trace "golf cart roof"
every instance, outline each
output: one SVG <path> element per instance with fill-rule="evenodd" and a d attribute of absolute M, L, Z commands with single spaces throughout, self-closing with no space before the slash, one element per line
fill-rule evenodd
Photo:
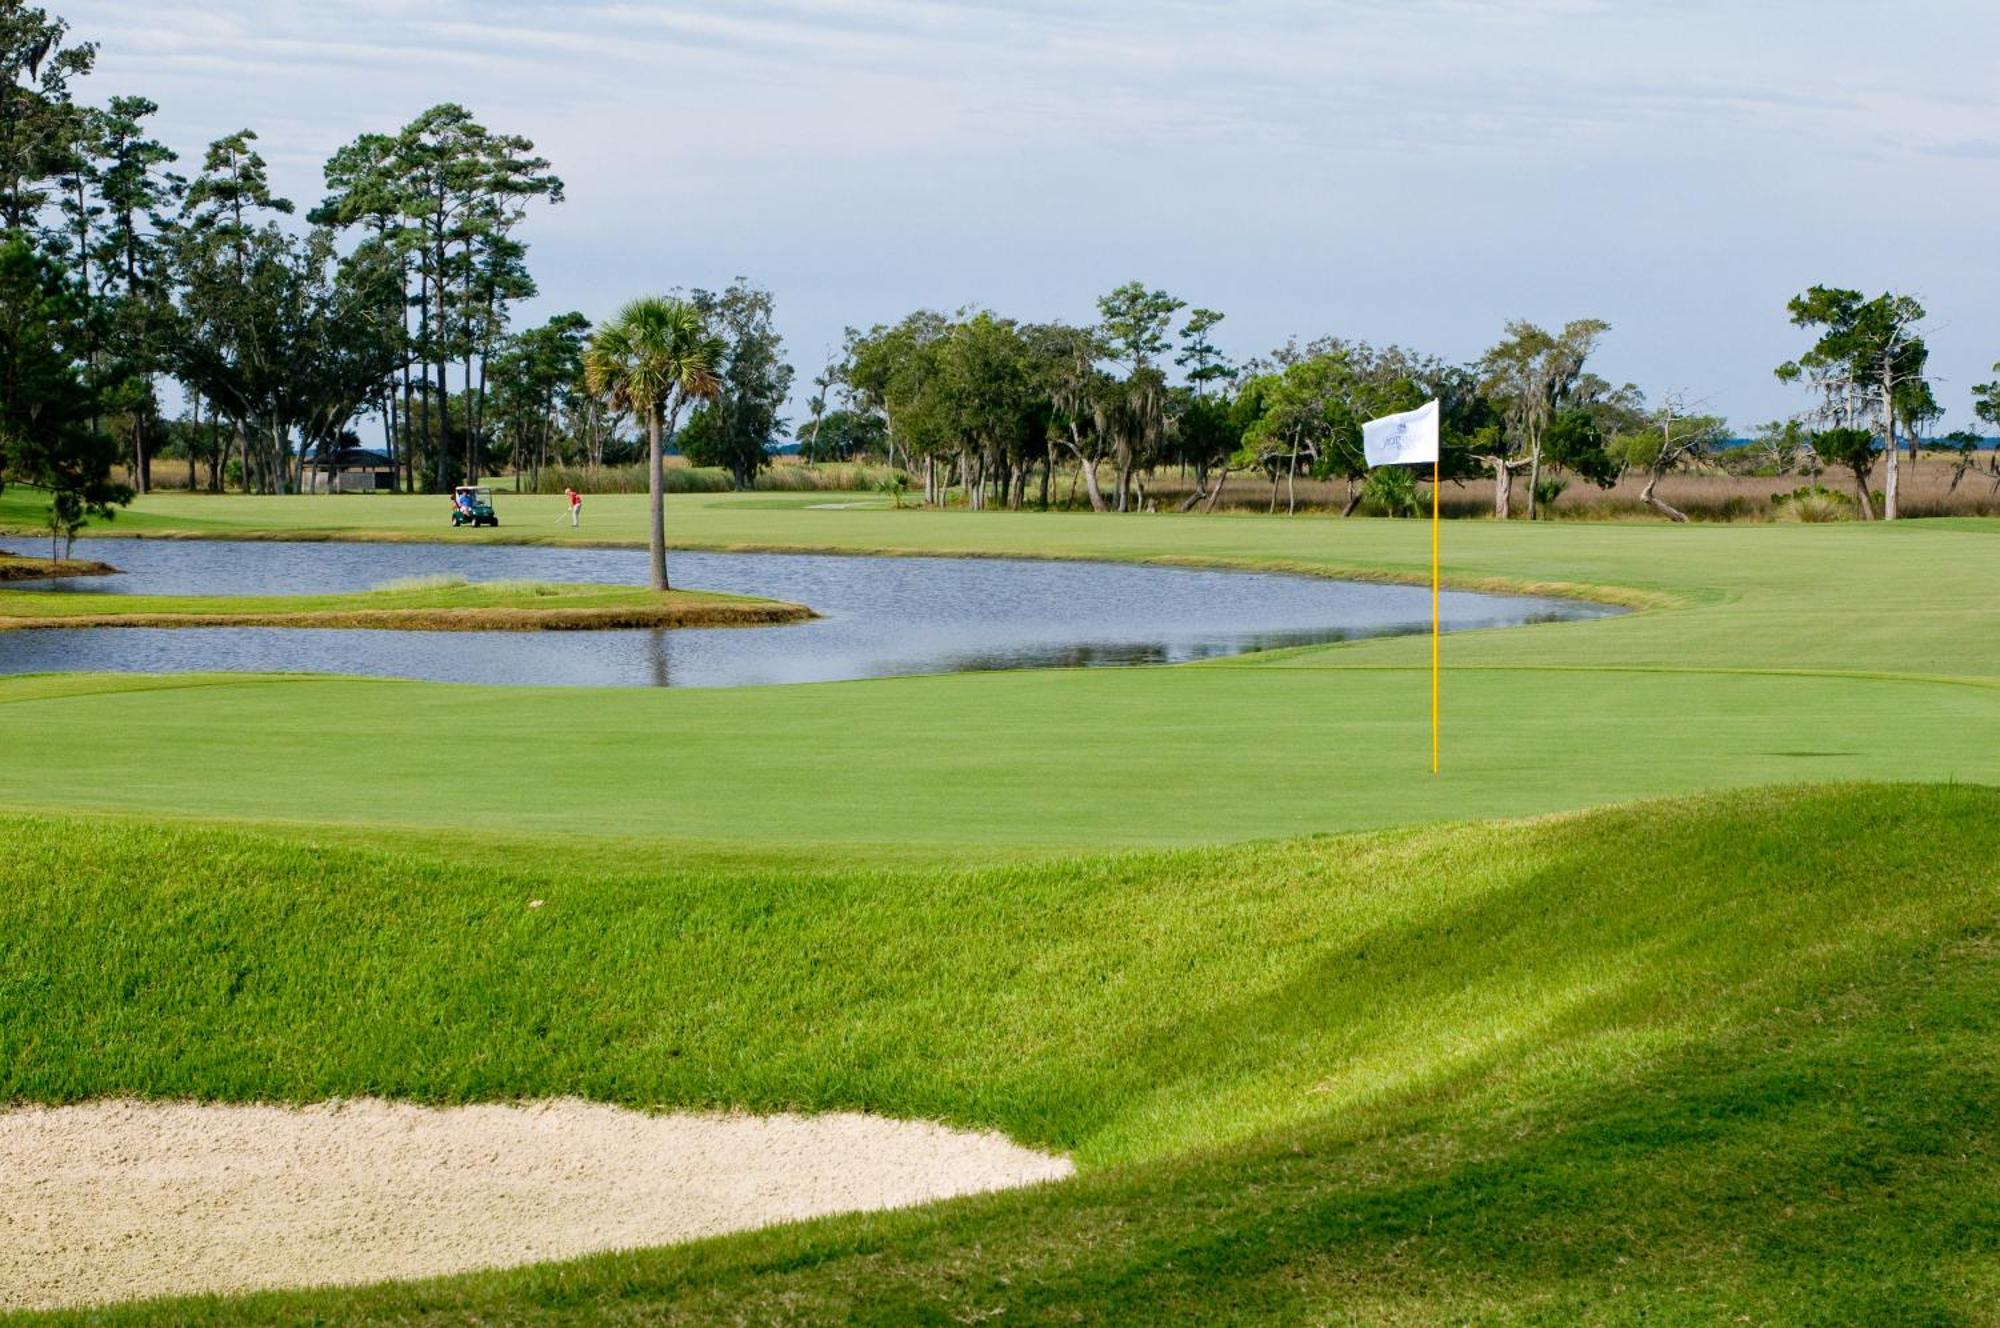
<path fill-rule="evenodd" d="M 468 485 L 461 485 L 454 488 L 454 493 L 491 494 L 490 486 Z"/>

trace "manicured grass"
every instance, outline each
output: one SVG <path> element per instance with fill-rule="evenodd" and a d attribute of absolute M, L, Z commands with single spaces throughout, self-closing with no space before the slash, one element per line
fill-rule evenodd
<path fill-rule="evenodd" d="M 502 872 L 463 870 L 449 844 L 398 837 L 374 850 L 300 836 L 25 817 L 0 826 L 0 1065 L 10 1097 L 54 1101 L 116 1093 L 242 1100 L 381 1093 L 446 1102 L 571 1091 L 647 1106 L 855 1107 L 988 1125 L 1079 1154 L 1081 1179 L 1038 1191 L 553 1267 L 391 1288 L 126 1309 L 99 1322 L 966 1322 L 1441 1322 L 1979 1322 L 1993 1310 L 2000 1245 L 1995 889 L 2000 793 L 1970 789 L 1848 786 L 1640 806 L 1551 820 L 943 873 L 820 868 L 809 857 L 765 871 L 606 873 L 564 865 L 560 842 Z"/>
<path fill-rule="evenodd" d="M 0 802 L 31 806 L 560 836 L 582 852 L 595 840 L 655 840 L 652 862 L 731 846 L 826 846 L 845 862 L 926 853 L 946 862 L 1124 846 L 1201 843 L 1549 810 L 1639 797 L 1791 780 L 1864 777 L 2000 783 L 2000 688 L 1943 681 L 1771 673 L 1466 670 L 1451 680 L 1445 776 L 1427 774 L 1427 683 L 1420 671 L 1260 667 L 1008 673 L 761 689 L 509 689 L 370 680 L 48 677 L 0 681 Z M 478 734 L 476 760 L 459 744 L 430 741 L 440 733 Z"/>
<path fill-rule="evenodd" d="M 272 626 L 433 630 L 520 630 L 751 625 L 801 620 L 811 615 L 806 607 L 750 597 L 683 591 L 657 593 L 645 588 L 606 585 L 506 582 L 468 583 L 446 579 L 339 594 L 240 596 L 101 595 L 84 592 L 0 591 L 0 630 L 80 626 L 198 627 L 203 626 Z"/>
<path fill-rule="evenodd" d="M 1427 642 L 1388 638 L 1191 668 L 980 675 L 717 692 L 449 687 L 388 681 L 178 679 L 166 689 L 135 680 L 0 680 L 0 739 L 18 759 L 0 768 L 0 804 L 351 823 L 385 822 L 667 841 L 702 852 L 754 843 L 834 845 L 839 853 L 989 857 L 1025 851 L 1204 842 L 1589 806 L 1619 799 L 1808 779 L 2000 780 L 2000 603 L 1976 576 L 2000 523 L 1701 527 L 1456 523 L 1445 530 L 1449 563 L 1465 578 L 1641 592 L 1661 605 L 1610 619 L 1454 635 L 1446 644 L 1445 775 L 1428 774 Z M 675 500 L 675 529 L 713 545 L 918 549 L 1213 562 L 1404 575 L 1421 570 L 1429 546 L 1420 522 L 735 509 Z M 411 499 L 244 500 L 244 511 L 404 512 Z M 480 730 L 484 760 L 468 763 L 421 734 Z"/>

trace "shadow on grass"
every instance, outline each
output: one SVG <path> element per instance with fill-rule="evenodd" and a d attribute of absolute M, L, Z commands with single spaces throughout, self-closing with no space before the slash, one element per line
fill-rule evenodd
<path fill-rule="evenodd" d="M 1685 1048 L 1620 1081 L 1517 1099 L 1506 1119 L 1378 1121 L 1361 1128 L 1323 1121 L 1199 1158 L 1114 1169 L 1059 1186 L 872 1217 L 837 1219 L 701 1244 L 416 1285 L 124 1308 L 95 1322 L 756 1323 L 1456 1322 L 1729 1322 L 1966 1324 L 1990 1321 L 1990 1290 L 1963 1275 L 2000 1257 L 2000 1129 L 1990 1105 L 2000 1087 L 1989 1052 L 2000 1023 L 1993 968 L 2000 935 L 1977 930 L 1855 958 L 1806 998 Z"/>
<path fill-rule="evenodd" d="M 1307 1102 L 1234 1144 L 1101 1169 L 1059 1186 L 564 1264 L 420 1284 L 121 1309 L 99 1322 L 1010 1322 L 1620 1322 L 1971 1323 L 1991 1321 L 2000 1235 L 1999 949 L 1990 864 L 2000 858 L 2000 797 L 1985 789 L 1792 790 L 1493 828 L 1480 850 L 1502 866 L 1451 904 L 1364 930 L 1269 989 L 1107 1044 L 1096 1064 L 1066 1063 L 1076 1123 L 1108 1126 L 1157 1102 L 1213 1096 L 1219 1107 L 1302 1094 Z M 1409 1074 L 1387 1091 L 1364 1087 L 1397 1057 L 1396 1027 L 1421 1015 Z M 1491 1022 L 1540 972 L 1557 991 L 1530 1020 Z M 738 923 L 751 928 L 783 902 L 775 888 L 736 899 Z M 1336 839 L 1243 854 L 1341 854 L 1354 846 Z M 1419 849 L 1393 862 L 1418 873 L 1458 865 Z M 1313 1086 L 1345 1070 L 1363 1090 L 1312 1094 Z M 1460 1047 L 1451 1035 L 1484 1019 L 1492 1028 Z"/>

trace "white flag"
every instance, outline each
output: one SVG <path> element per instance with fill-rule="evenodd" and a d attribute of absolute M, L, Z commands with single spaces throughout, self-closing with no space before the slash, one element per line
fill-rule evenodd
<path fill-rule="evenodd" d="M 1385 465 L 1438 462 L 1439 457 L 1439 403 L 1436 399 L 1414 410 L 1391 415 L 1364 423 L 1363 438 L 1366 463 L 1371 468 Z"/>

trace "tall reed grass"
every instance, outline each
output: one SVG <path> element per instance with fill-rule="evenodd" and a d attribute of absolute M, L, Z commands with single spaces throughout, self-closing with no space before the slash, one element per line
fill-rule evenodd
<path fill-rule="evenodd" d="M 905 472 L 874 463 L 822 463 L 811 467 L 786 461 L 767 468 L 758 475 L 752 489 L 771 492 L 846 492 L 890 489 Z M 646 493 L 649 489 L 647 467 L 642 464 L 590 468 L 565 466 L 544 468 L 534 492 L 557 495 L 572 487 L 582 494 Z M 732 477 L 723 469 L 671 464 L 664 470 L 667 493 L 720 493 L 734 489 Z"/>
<path fill-rule="evenodd" d="M 1673 473 L 1662 478 L 1655 495 L 1696 522 L 1836 521 L 1856 519 L 1850 475 L 1826 470 L 1818 475 L 1755 476 L 1720 473 Z M 1914 464 L 1904 459 L 1899 478 L 1899 512 L 1904 517 L 2000 516 L 2000 482 L 1982 468 L 1961 476 L 1954 487 L 1952 462 L 1927 455 Z M 1544 511 L 1558 520 L 1665 520 L 1663 515 L 1639 499 L 1645 483 L 1643 475 L 1628 475 L 1608 490 L 1573 480 Z M 1494 489 L 1491 479 L 1476 479 L 1445 486 L 1439 507 L 1446 518 L 1492 517 Z M 1272 485 L 1265 476 L 1232 476 L 1216 508 L 1217 512 L 1260 513 L 1270 510 Z M 1348 490 L 1343 481 L 1301 479 L 1297 483 L 1299 511 L 1322 515 L 1345 507 Z M 1165 470 L 1147 488 L 1147 498 L 1163 511 L 1172 511 L 1191 490 L 1192 481 Z M 1524 481 L 1515 486 L 1512 510 L 1517 518 L 1526 516 L 1527 495 Z M 1884 468 L 1878 464 L 1870 483 L 1877 495 L 1885 484 Z M 1284 513 L 1287 497 L 1281 484 L 1275 510 Z M 1068 485 L 1056 486 L 1059 504 L 1068 496 Z M 1427 486 L 1418 506 L 1428 514 Z"/>
<path fill-rule="evenodd" d="M 648 467 L 643 463 L 616 466 L 590 467 L 553 466 L 543 469 L 534 491 L 543 494 L 559 494 L 572 487 L 582 494 L 628 494 L 649 492 Z M 717 468 L 703 468 L 669 464 L 664 471 L 665 488 L 667 493 L 716 493 L 730 491 L 734 486 L 727 472 Z"/>

